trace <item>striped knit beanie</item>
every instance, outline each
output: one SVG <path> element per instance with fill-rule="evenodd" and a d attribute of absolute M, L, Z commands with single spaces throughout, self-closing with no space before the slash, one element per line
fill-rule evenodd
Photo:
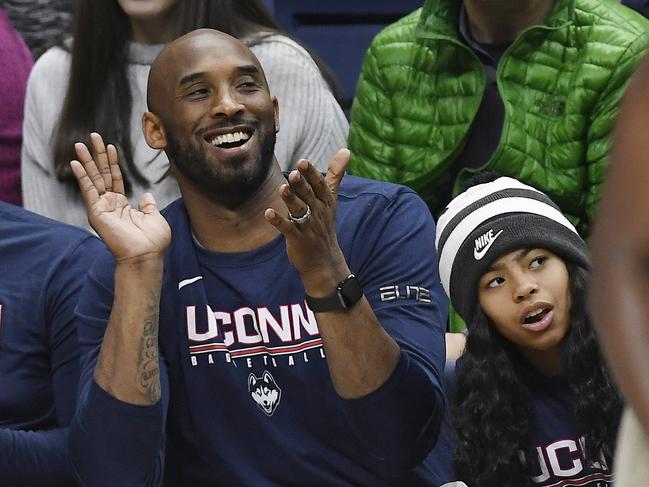
<path fill-rule="evenodd" d="M 478 303 L 478 281 L 496 259 L 514 250 L 538 248 L 546 249 L 569 261 L 575 262 L 582 267 L 589 268 L 589 259 L 586 244 L 572 225 L 547 195 L 512 178 L 500 177 L 490 182 L 472 186 L 451 201 L 437 222 L 436 246 L 439 263 L 439 272 L 443 287 L 455 309 L 468 326 Z"/>

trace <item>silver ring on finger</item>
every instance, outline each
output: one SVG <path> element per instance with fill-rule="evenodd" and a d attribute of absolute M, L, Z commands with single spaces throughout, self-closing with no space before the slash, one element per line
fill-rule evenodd
<path fill-rule="evenodd" d="M 312 213 L 310 208 L 308 204 L 307 203 L 305 213 L 300 217 L 295 217 L 289 210 L 288 215 L 288 219 L 292 222 L 297 224 L 301 224 L 305 223 L 311 219 Z"/>

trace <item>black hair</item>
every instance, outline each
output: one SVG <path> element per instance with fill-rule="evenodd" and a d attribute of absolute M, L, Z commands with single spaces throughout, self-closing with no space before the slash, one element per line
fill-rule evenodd
<path fill-rule="evenodd" d="M 465 352 L 458 364 L 457 386 L 452 414 L 456 440 L 454 463 L 456 476 L 472 487 L 516 487 L 531 485 L 530 477 L 537 469 L 537 453 L 531 449 L 531 409 L 530 398 L 522 380 L 531 367 L 510 342 L 503 337 L 490 323 L 479 305 L 470 323 Z M 563 376 L 572 395 L 578 435 L 585 437 L 587 461 L 600 461 L 600 454 L 611 465 L 622 407 L 622 401 L 612 381 L 601 352 L 586 306 L 588 270 L 567 261 L 572 301 L 570 317 L 571 325 L 561 344 L 561 356 Z"/>
<path fill-rule="evenodd" d="M 67 91 L 62 110 L 54 136 L 54 169 L 58 180 L 75 183 L 68 161 L 75 158 L 74 143 L 80 141 L 89 144 L 89 132 L 100 129 L 104 139 L 119 146 L 121 161 L 129 171 L 129 176 L 145 186 L 148 182 L 134 163 L 132 144 L 130 137 L 130 123 L 132 104 L 132 95 L 127 76 L 128 54 L 127 43 L 131 36 L 130 21 L 115 0 L 78 0 L 74 18 L 70 73 Z M 126 178 L 126 187 L 130 189 L 130 180 Z"/>
<path fill-rule="evenodd" d="M 67 92 L 54 136 L 53 151 L 54 171 L 60 181 L 76 184 L 68 162 L 75 157 L 74 142 L 89 142 L 89 132 L 100 130 L 105 140 L 118 146 L 122 163 L 129 172 L 124 175 L 127 194 L 131 188 L 130 178 L 146 187 L 149 183 L 133 159 L 133 146 L 131 138 L 131 121 L 133 97 L 127 76 L 128 58 L 128 42 L 132 36 L 129 19 L 119 6 L 116 0 L 78 0 L 74 20 L 72 45 L 65 44 L 61 46 L 70 51 L 72 60 Z M 180 36 L 199 28 L 207 27 L 220 30 L 236 37 L 249 37 L 258 33 L 287 35 L 273 18 L 260 0 L 178 0 L 175 7 L 176 35 Z M 329 69 L 315 56 L 311 54 L 335 95 L 335 80 Z M 262 35 L 254 38 L 253 44 L 264 39 Z"/>
<path fill-rule="evenodd" d="M 462 181 L 459 194 L 464 192 L 471 187 L 476 185 L 488 183 L 492 182 L 504 176 L 496 171 L 481 171 L 470 176 L 466 179 Z"/>
<path fill-rule="evenodd" d="M 265 32 L 269 34 L 285 32 L 260 1 L 256 0 L 251 1 L 231 0 L 183 0 L 183 7 L 179 13 L 178 33 L 181 35 L 199 28 L 210 28 L 225 32 L 237 38 L 252 36 L 260 32 Z"/>

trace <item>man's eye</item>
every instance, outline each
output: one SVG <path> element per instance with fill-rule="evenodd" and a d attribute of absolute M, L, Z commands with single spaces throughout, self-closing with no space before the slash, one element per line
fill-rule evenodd
<path fill-rule="evenodd" d="M 240 88 L 247 90 L 252 90 L 257 89 L 259 88 L 259 84 L 255 82 L 251 81 L 246 81 L 248 82 L 243 82 L 239 84 L 239 88 Z"/>
<path fill-rule="evenodd" d="M 191 90 L 188 94 L 188 96 L 193 97 L 198 97 L 206 95 L 208 93 L 208 89 L 206 88 L 198 88 Z"/>

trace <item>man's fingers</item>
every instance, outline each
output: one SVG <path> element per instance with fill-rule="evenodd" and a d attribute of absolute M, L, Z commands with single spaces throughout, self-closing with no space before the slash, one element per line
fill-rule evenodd
<path fill-rule="evenodd" d="M 106 190 L 103 177 L 99 172 L 95 163 L 86 145 L 82 143 L 76 143 L 74 147 L 77 155 L 84 169 L 87 176 L 91 180 L 99 194 L 103 194 Z"/>
<path fill-rule="evenodd" d="M 100 134 L 94 132 L 90 134 L 90 140 L 93 151 L 93 159 L 98 170 L 103 179 L 106 191 L 112 191 L 113 185 L 106 146 Z"/>
<path fill-rule="evenodd" d="M 89 210 L 100 197 L 95 185 L 88 176 L 84 167 L 79 161 L 73 160 L 69 163 L 73 173 L 78 183 L 84 203 Z"/>
<path fill-rule="evenodd" d="M 339 150 L 330 161 L 325 178 L 326 183 L 331 193 L 337 195 L 339 187 L 348 166 L 350 157 L 350 151 L 344 148 Z"/>
<path fill-rule="evenodd" d="M 315 196 L 311 186 L 302 174 L 300 170 L 294 170 L 289 173 L 288 178 L 290 189 L 295 195 L 305 203 L 313 207 Z M 308 163 L 308 161 L 302 161 L 298 162 L 298 168 L 303 163 Z"/>
<path fill-rule="evenodd" d="M 290 189 L 289 185 L 285 184 L 280 189 L 280 194 L 289 211 L 295 218 L 299 218 L 303 216 L 307 211 L 307 207 L 306 203 L 296 196 Z"/>
<path fill-rule="evenodd" d="M 291 224 L 289 220 L 281 216 L 273 209 L 270 208 L 265 210 L 264 215 L 266 219 L 286 237 L 287 237 L 296 231 L 295 225 Z"/>
<path fill-rule="evenodd" d="M 310 186 L 315 196 L 319 199 L 324 201 L 331 196 L 323 175 L 307 160 L 303 159 L 297 162 L 296 168 L 306 180 Z"/>
<path fill-rule="evenodd" d="M 112 181 L 112 190 L 117 193 L 125 195 L 125 190 L 123 178 L 119 164 L 118 158 L 117 151 L 114 145 L 110 144 L 107 147 L 107 153 L 110 173 Z"/>

